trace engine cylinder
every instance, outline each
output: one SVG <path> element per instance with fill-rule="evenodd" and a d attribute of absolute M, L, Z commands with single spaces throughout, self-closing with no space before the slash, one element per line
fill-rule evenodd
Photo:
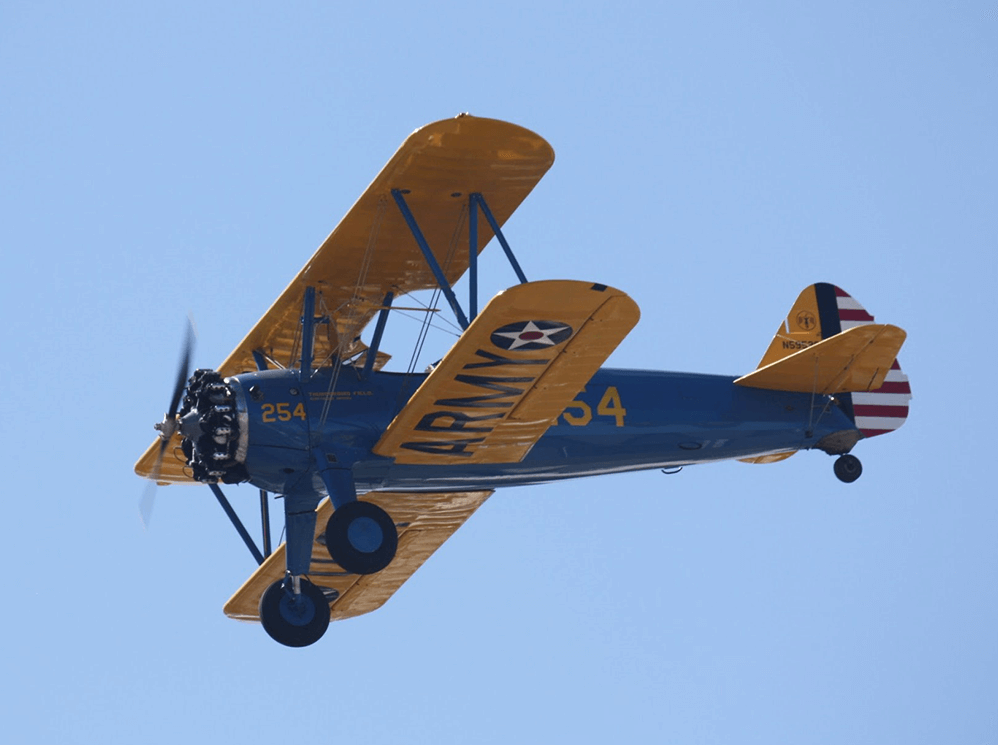
<path fill-rule="evenodd" d="M 207 483 L 238 483 L 248 480 L 248 473 L 245 467 L 245 445 L 241 443 L 241 435 L 247 425 L 240 413 L 236 395 L 232 387 L 215 370 L 199 369 L 190 378 L 179 417 L 181 422 L 182 449 L 195 480 Z"/>

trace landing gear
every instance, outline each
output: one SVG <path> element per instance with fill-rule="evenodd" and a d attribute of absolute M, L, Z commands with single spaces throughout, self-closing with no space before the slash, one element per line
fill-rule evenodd
<path fill-rule="evenodd" d="M 843 482 L 847 483 L 851 483 L 857 480 L 862 473 L 862 465 L 858 458 L 850 454 L 845 454 L 837 458 L 834 464 L 834 472 L 837 478 Z"/>
<path fill-rule="evenodd" d="M 292 591 L 293 581 L 290 577 L 272 583 L 261 597 L 259 609 L 262 625 L 269 636 L 281 644 L 291 647 L 303 647 L 313 644 L 323 636 L 330 622 L 329 605 L 322 591 L 310 582 L 302 578 L 297 579 L 300 591 L 297 595 Z"/>
<path fill-rule="evenodd" d="M 357 574 L 372 574 L 386 568 L 395 556 L 398 543 L 398 534 L 394 522 L 385 511 L 373 503 L 356 500 L 338 506 L 328 521 L 325 534 L 326 546 L 332 559 L 346 571 Z"/>

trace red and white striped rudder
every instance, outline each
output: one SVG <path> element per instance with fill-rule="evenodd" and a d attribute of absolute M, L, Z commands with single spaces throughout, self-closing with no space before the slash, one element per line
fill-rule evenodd
<path fill-rule="evenodd" d="M 894 431 L 904 423 L 908 415 L 911 396 L 910 383 L 896 358 L 881 387 L 875 391 L 847 394 L 851 397 L 852 411 L 855 424 L 866 438 Z M 840 331 L 874 322 L 874 317 L 851 296 L 839 287 L 832 286 Z M 822 329 L 827 333 L 833 329 Z"/>

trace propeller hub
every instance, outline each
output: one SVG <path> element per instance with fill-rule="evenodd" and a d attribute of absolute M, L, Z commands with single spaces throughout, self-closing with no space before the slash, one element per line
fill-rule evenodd
<path fill-rule="evenodd" d="M 177 431 L 178 423 L 175 417 L 171 417 L 167 414 L 164 414 L 164 420 L 154 424 L 154 428 L 158 431 L 160 438 L 164 441 L 168 441 L 173 435 Z"/>
<path fill-rule="evenodd" d="M 170 441 L 177 431 L 179 424 L 177 413 L 189 374 L 191 358 L 194 346 L 194 331 L 192 322 L 188 324 L 169 408 L 162 421 L 153 426 L 159 432 L 160 442 L 159 450 L 150 477 L 150 482 L 140 501 L 140 516 L 144 525 L 148 526 L 151 517 L 155 495 L 155 488 L 161 472 L 164 457 Z"/>

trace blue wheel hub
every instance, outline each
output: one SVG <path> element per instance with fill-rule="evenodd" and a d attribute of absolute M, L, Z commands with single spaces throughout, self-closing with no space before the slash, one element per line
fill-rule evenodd
<path fill-rule="evenodd" d="M 315 616 L 315 606 L 311 599 L 303 594 L 296 596 L 289 592 L 285 592 L 279 603 L 279 608 L 282 618 L 290 624 L 296 626 L 305 626 L 309 624 Z"/>
<path fill-rule="evenodd" d="M 384 540 L 384 534 L 381 528 L 375 520 L 366 516 L 361 516 L 351 521 L 347 530 L 347 537 L 352 547 L 361 552 L 369 554 L 377 551 L 381 546 Z"/>

